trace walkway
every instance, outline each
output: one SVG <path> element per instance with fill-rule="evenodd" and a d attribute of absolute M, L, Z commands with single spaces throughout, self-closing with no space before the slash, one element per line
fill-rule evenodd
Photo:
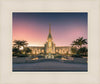
<path fill-rule="evenodd" d="M 17 64 L 13 64 L 13 71 L 87 71 L 87 64 L 79 64 L 65 63 L 53 61 L 46 61 L 46 62 L 32 63 L 25 63 Z"/>

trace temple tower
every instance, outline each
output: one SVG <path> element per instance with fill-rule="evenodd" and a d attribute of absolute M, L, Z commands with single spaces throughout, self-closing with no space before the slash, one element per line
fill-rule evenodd
<path fill-rule="evenodd" d="M 52 53 L 50 54 L 55 53 L 55 44 L 53 43 L 53 39 L 51 33 L 51 24 L 49 24 L 49 33 L 47 39 L 47 43 L 46 41 L 45 47 L 46 53 Z"/>

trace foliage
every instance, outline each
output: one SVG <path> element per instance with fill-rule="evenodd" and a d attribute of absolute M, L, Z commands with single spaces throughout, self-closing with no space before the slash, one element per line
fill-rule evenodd
<path fill-rule="evenodd" d="M 82 38 L 84 37 L 79 37 L 79 38 L 73 41 L 71 45 L 72 45 L 71 52 L 72 50 L 73 55 L 71 56 L 76 57 L 80 57 L 84 55 L 86 56 L 87 55 L 87 51 L 88 51 L 86 47 L 84 47 L 82 46 L 87 44 L 87 39 Z"/>
<path fill-rule="evenodd" d="M 66 54 L 69 55 L 69 54 L 68 50 Z"/>
<path fill-rule="evenodd" d="M 33 51 L 31 49 L 26 46 L 28 45 L 27 41 L 23 40 L 22 41 L 20 40 L 14 40 L 13 43 L 14 43 L 13 46 L 13 55 L 16 55 L 21 57 L 22 56 L 26 55 L 27 57 L 27 53 L 29 53 Z M 23 47 L 23 49 L 20 48 Z"/>
<path fill-rule="evenodd" d="M 18 48 L 14 47 L 13 48 L 13 51 L 16 55 L 19 51 Z"/>
<path fill-rule="evenodd" d="M 27 57 L 29 55 L 22 54 L 20 54 L 16 57 Z"/>
<path fill-rule="evenodd" d="M 73 54 L 72 57 L 81 57 L 85 56 L 86 58 L 88 50 L 87 47 L 83 47 L 79 49 L 78 49 L 76 54 Z"/>
<path fill-rule="evenodd" d="M 71 56 L 74 57 L 81 58 L 82 56 L 83 55 L 76 54 Z"/>
<path fill-rule="evenodd" d="M 77 46 L 75 47 L 81 48 L 83 46 L 81 45 L 86 45 L 87 43 L 87 39 L 82 38 L 84 37 L 79 37 L 79 38 L 72 42 L 72 46 Z"/>
<path fill-rule="evenodd" d="M 78 50 L 76 47 L 72 47 L 71 50 L 73 54 L 76 54 Z"/>
<path fill-rule="evenodd" d="M 39 56 L 36 57 L 40 58 L 45 58 L 45 56 L 44 56 L 39 55 Z"/>
<path fill-rule="evenodd" d="M 14 40 L 13 42 L 15 43 L 12 45 L 20 50 L 21 47 L 23 47 L 23 48 L 27 46 L 28 45 L 27 41 L 23 40 L 22 41 L 20 40 Z"/>
<path fill-rule="evenodd" d="M 60 58 L 61 60 L 62 56 L 58 55 L 59 56 L 55 56 L 55 58 Z"/>
<path fill-rule="evenodd" d="M 88 49 L 85 47 L 80 48 L 77 52 L 77 54 L 83 55 L 87 55 Z"/>
<path fill-rule="evenodd" d="M 25 54 L 33 52 L 32 51 L 30 48 L 26 47 L 22 50 L 26 53 Z"/>

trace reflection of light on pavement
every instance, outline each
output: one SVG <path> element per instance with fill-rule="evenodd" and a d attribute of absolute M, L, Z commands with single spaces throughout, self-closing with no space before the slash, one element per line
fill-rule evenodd
<path fill-rule="evenodd" d="M 61 58 L 61 60 L 68 60 L 65 58 Z"/>
<path fill-rule="evenodd" d="M 61 60 L 73 60 L 75 59 L 71 57 L 65 58 L 62 57 Z"/>
<path fill-rule="evenodd" d="M 32 60 L 38 60 L 38 58 L 32 58 Z"/>

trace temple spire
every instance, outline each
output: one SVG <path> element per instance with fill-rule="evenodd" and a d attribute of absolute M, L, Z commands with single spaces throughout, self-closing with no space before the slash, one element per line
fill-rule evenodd
<path fill-rule="evenodd" d="M 49 32 L 48 39 L 51 39 L 52 41 L 51 29 L 51 24 L 49 24 Z"/>
<path fill-rule="evenodd" d="M 49 34 L 51 34 L 51 24 L 49 24 Z"/>

